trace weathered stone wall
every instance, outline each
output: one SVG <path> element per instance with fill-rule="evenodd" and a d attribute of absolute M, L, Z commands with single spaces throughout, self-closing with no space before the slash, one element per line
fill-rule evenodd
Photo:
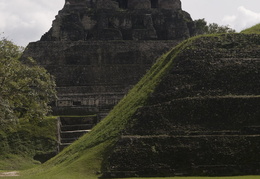
<path fill-rule="evenodd" d="M 32 57 L 40 65 L 44 67 L 55 77 L 57 86 L 58 98 L 52 105 L 53 115 L 83 116 L 96 114 L 98 121 L 104 118 L 108 113 L 124 96 L 132 86 L 136 84 L 161 54 L 165 53 L 184 39 L 188 38 L 193 35 L 194 29 L 194 24 L 189 14 L 181 10 L 181 4 L 179 0 L 65 0 L 65 5 L 55 18 L 52 27 L 47 33 L 43 35 L 40 41 L 29 44 L 22 57 L 25 62 L 27 57 Z"/>
<path fill-rule="evenodd" d="M 171 9 L 180 10 L 181 8 L 181 1 L 179 0 L 159 0 L 159 4 L 158 5 L 160 9 Z"/>
<path fill-rule="evenodd" d="M 179 0 L 66 0 L 63 8 L 56 17 L 50 30 L 44 34 L 39 42 L 30 43 L 25 52 L 22 58 L 33 57 L 38 63 L 46 68 L 56 79 L 58 95 L 59 98 L 53 109 L 55 114 L 81 114 L 96 113 L 102 111 L 108 112 L 146 72 L 160 55 L 164 53 L 181 41 L 191 36 L 194 31 L 194 24 L 189 14 L 181 10 L 181 4 Z"/>
<path fill-rule="evenodd" d="M 56 114 L 75 114 L 73 115 L 98 113 L 102 111 L 109 111 L 127 92 L 133 85 L 135 85 L 160 55 L 167 52 L 171 47 L 176 45 L 179 41 L 98 41 L 76 42 L 69 42 L 64 41 L 60 42 L 40 42 L 30 43 L 22 57 L 25 58 L 29 56 L 36 60 L 40 65 L 45 67 L 56 79 L 58 95 L 59 99 L 53 109 Z"/>
<path fill-rule="evenodd" d="M 83 5 L 81 0 L 78 4 L 73 1 L 68 5 L 69 0 L 53 22 L 52 28 L 40 39 L 43 41 L 73 41 L 84 40 L 82 41 L 91 40 L 149 40 L 153 39 L 160 40 L 175 40 L 177 39 L 182 40 L 191 36 L 194 32 L 194 24 L 189 14 L 181 10 L 181 2 L 178 0 L 161 0 L 152 3 L 150 0 L 128 0 L 128 2 L 107 0 L 101 0 L 94 2 L 87 2 Z M 151 4 L 155 4 L 153 9 Z"/>
<path fill-rule="evenodd" d="M 136 9 L 134 10 L 142 9 L 140 10 L 155 8 L 162 9 L 181 10 L 181 1 L 179 0 L 65 0 L 65 6 L 79 6 L 85 5 L 89 8 L 104 9 L 120 9 L 118 8 L 125 9 Z"/>
<path fill-rule="evenodd" d="M 260 100 L 260 35 L 246 35 L 235 34 L 210 37 L 202 37 L 192 41 L 175 57 L 173 68 L 164 77 L 147 101 L 146 105 L 139 108 L 118 142 L 103 167 L 104 176 L 109 177 L 160 176 L 176 176 L 180 175 L 189 176 L 215 176 L 238 175 L 259 175 L 260 156 L 259 152 L 260 130 L 260 112 L 259 108 Z"/>

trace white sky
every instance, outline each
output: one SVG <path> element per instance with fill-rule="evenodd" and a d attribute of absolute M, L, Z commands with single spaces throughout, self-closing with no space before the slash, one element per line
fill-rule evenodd
<path fill-rule="evenodd" d="M 220 25 L 229 25 L 229 27 L 234 28 L 238 32 L 254 25 L 260 23 L 260 0 L 182 0 L 182 9 L 190 13 L 193 19 L 198 19 L 205 18 L 206 22 L 212 23 L 214 22 Z"/>
<path fill-rule="evenodd" d="M 0 33 L 4 31 L 4 36 L 13 41 L 18 45 L 25 46 L 30 42 L 39 40 L 42 35 L 50 29 L 52 22 L 57 14 L 62 8 L 65 0 L 0 0 Z M 244 29 L 252 26 L 260 22 L 260 0 L 181 0 L 183 9 L 189 13 L 194 20 L 204 18 L 207 22 L 211 23 L 215 22 L 221 25 L 228 25 L 233 28 L 238 32 Z"/>

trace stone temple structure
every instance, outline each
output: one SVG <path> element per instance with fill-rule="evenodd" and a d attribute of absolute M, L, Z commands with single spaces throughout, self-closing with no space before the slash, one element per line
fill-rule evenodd
<path fill-rule="evenodd" d="M 259 175 L 260 157 L 260 122 L 259 100 L 260 86 L 260 35 L 231 34 L 196 37 L 186 41 L 166 55 L 158 62 L 156 67 L 150 70 L 145 84 L 140 82 L 134 89 L 135 97 L 127 96 L 124 102 L 100 124 L 84 139 L 99 139 L 96 145 L 103 145 L 102 142 L 110 140 L 115 141 L 114 145 L 104 149 L 102 167 L 95 173 L 101 173 L 104 178 L 141 177 L 196 176 L 258 175 Z M 44 34 L 39 42 L 30 43 L 22 58 L 32 57 L 56 77 L 58 94 L 59 99 L 53 108 L 54 113 L 62 115 L 60 129 L 61 143 L 69 143 L 71 128 L 82 130 L 79 126 L 91 126 L 113 108 L 132 86 L 136 84 L 159 56 L 170 49 L 184 39 L 193 35 L 194 31 L 193 21 L 187 13 L 181 10 L 181 2 L 177 0 L 67 0 L 63 8 L 56 17 L 50 30 Z M 85 152 L 72 151 L 85 154 L 93 144 L 84 146 L 80 140 L 75 146 Z M 75 125 L 78 120 L 72 115 L 80 115 L 85 124 Z M 121 116 L 122 109 L 132 111 L 126 116 Z M 152 89 L 146 88 L 147 83 L 157 85 Z M 119 125 L 125 125 L 121 130 Z M 130 103 L 126 101 L 131 98 Z"/>
<path fill-rule="evenodd" d="M 63 8 L 58 14 L 53 22 L 52 28 L 37 42 L 30 43 L 26 49 L 22 58 L 24 60 L 28 57 L 35 59 L 39 65 L 44 66 L 56 79 L 58 99 L 53 105 L 53 114 L 60 116 L 58 141 L 59 145 L 59 151 L 70 144 L 80 136 L 89 131 L 99 121 L 104 118 L 113 107 L 119 102 L 132 86 L 136 84 L 139 80 L 151 66 L 157 58 L 183 40 L 190 37 L 194 34 L 194 24 L 189 14 L 181 10 L 181 0 L 66 0 Z"/>
<path fill-rule="evenodd" d="M 160 55 L 166 52 L 181 41 L 193 35 L 194 31 L 194 24 L 189 14 L 181 10 L 181 0 L 66 0 L 63 8 L 58 14 L 53 22 L 52 28 L 37 42 L 30 43 L 26 49 L 22 58 L 31 57 L 36 60 L 38 64 L 45 67 L 56 79 L 58 95 L 58 99 L 52 108 L 55 115 L 97 115 L 98 120 L 103 118 L 113 107 L 127 92 L 146 72 Z"/>

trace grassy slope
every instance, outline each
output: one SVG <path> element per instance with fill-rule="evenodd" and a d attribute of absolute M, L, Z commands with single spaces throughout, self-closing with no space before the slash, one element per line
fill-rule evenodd
<path fill-rule="evenodd" d="M 40 164 L 40 162 L 36 161 L 31 158 L 26 156 L 10 154 L 8 154 L 0 156 L 0 165 L 3 170 L 25 170 L 30 168 L 35 167 L 35 166 Z"/>
<path fill-rule="evenodd" d="M 0 130 L 1 134 L 0 147 L 0 170 L 22 170 L 31 168 L 41 163 L 32 159 L 37 154 L 41 154 L 55 151 L 56 141 L 56 118 L 50 117 L 42 121 L 40 121 L 36 124 L 32 124 L 27 121 L 20 121 L 20 123 L 17 127 L 13 127 L 8 130 Z"/>
<path fill-rule="evenodd" d="M 241 33 L 250 34 L 260 34 L 260 24 L 258 24 L 250 28 L 246 29 L 242 31 L 241 32 Z"/>
<path fill-rule="evenodd" d="M 160 58 L 157 62 L 133 89 L 129 93 L 110 113 L 105 119 L 101 122 L 89 133 L 80 138 L 80 139 L 64 150 L 60 154 L 41 166 L 25 172 L 22 172 L 22 177 L 17 178 L 32 179 L 60 179 L 58 178 L 67 179 L 65 178 L 71 179 L 75 178 L 79 179 L 83 178 L 90 179 L 97 179 L 100 170 L 102 166 L 103 159 L 106 158 L 106 154 L 117 140 L 121 132 L 132 118 L 131 118 L 138 108 L 139 107 L 144 105 L 148 97 L 153 91 L 155 87 L 166 73 L 173 67 L 175 56 L 185 48 L 186 46 L 191 44 L 194 39 L 199 37 L 195 37 L 180 44 L 171 51 Z M 253 177 L 234 177 L 234 179 L 255 178 L 260 178 L 257 176 Z M 189 179 L 200 178 L 198 177 L 186 177 Z M 174 179 L 178 179 L 180 177 L 174 177 Z M 204 179 L 206 179 L 210 177 L 202 177 Z M 221 177 L 213 177 L 216 179 Z"/>

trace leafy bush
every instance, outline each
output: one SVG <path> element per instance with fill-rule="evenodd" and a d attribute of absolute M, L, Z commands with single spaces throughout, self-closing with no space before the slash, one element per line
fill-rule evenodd
<path fill-rule="evenodd" d="M 32 59 L 28 60 L 27 65 L 18 60 L 22 53 L 23 48 L 16 45 L 12 42 L 5 38 L 0 39 L 0 126 L 2 130 L 7 124 L 13 123 L 19 123 L 18 119 L 26 119 L 30 121 L 41 119 L 50 111 L 50 107 L 47 104 L 56 98 L 55 83 L 53 77 L 43 68 L 36 65 Z"/>
<path fill-rule="evenodd" d="M 199 19 L 194 21 L 196 26 L 196 35 L 212 34 L 229 33 L 235 33 L 235 30 L 231 28 L 227 25 L 225 26 L 221 26 L 216 23 L 209 23 L 209 24 L 204 20 L 206 19 Z"/>
<path fill-rule="evenodd" d="M 55 82 L 53 78 L 44 68 L 37 66 L 33 60 L 29 59 L 25 64 L 18 60 L 25 48 L 16 45 L 11 41 L 7 40 L 5 37 L 0 40 L 0 169 L 8 169 L 8 166 L 12 166 L 13 161 L 7 164 L 8 158 L 12 158 L 20 157 L 30 159 L 27 161 L 33 161 L 34 156 L 40 153 L 50 153 L 55 151 L 56 141 L 56 120 L 52 119 L 45 119 L 51 108 L 47 105 L 56 98 Z"/>

